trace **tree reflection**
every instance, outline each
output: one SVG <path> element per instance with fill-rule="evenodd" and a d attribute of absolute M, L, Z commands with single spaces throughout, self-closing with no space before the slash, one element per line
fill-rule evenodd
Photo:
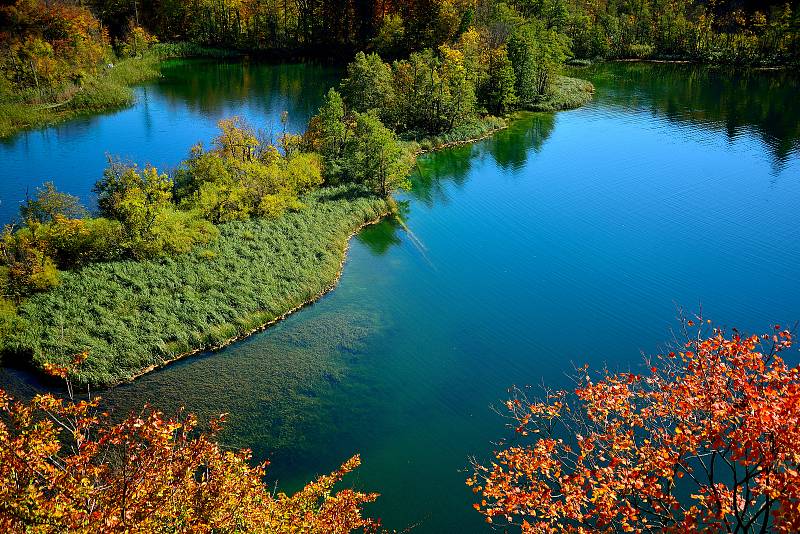
<path fill-rule="evenodd" d="M 167 101 L 210 117 L 221 117 L 228 114 L 231 103 L 244 103 L 256 113 L 276 120 L 282 111 L 289 111 L 288 130 L 296 132 L 304 131 L 308 118 L 316 112 L 322 94 L 338 83 L 341 75 L 340 70 L 312 63 L 278 64 L 251 61 L 243 59 L 226 61 L 212 60 L 190 60 L 203 68 L 186 68 L 186 60 L 167 61 L 162 67 L 163 78 L 159 83 L 159 92 Z"/>
<path fill-rule="evenodd" d="M 375 255 L 384 255 L 395 245 L 401 244 L 400 232 L 404 230 L 403 226 L 401 222 L 407 215 L 409 211 L 409 201 L 398 201 L 398 214 L 383 219 L 377 223 L 366 227 L 357 234 L 356 239 L 363 244 Z"/>
<path fill-rule="evenodd" d="M 755 132 L 772 158 L 776 168 L 780 169 L 794 152 L 800 151 L 800 102 L 797 97 L 800 92 L 800 77 L 788 70 L 770 71 L 747 71 L 679 64 L 622 63 L 608 63 L 576 71 L 574 75 L 588 78 L 596 85 L 596 104 L 651 111 L 672 121 L 688 123 L 708 129 L 725 132 L 731 142 L 747 132 Z"/>

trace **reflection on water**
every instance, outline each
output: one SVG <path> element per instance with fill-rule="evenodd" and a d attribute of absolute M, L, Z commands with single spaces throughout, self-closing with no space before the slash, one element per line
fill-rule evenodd
<path fill-rule="evenodd" d="M 783 72 L 735 76 L 683 66 L 608 64 L 581 71 L 598 87 L 595 101 L 583 109 L 557 114 L 528 114 L 489 140 L 424 156 L 412 176 L 413 189 L 399 197 L 400 215 L 365 229 L 353 240 L 342 279 L 336 291 L 271 329 L 214 354 L 188 359 L 103 394 L 119 415 L 148 401 L 171 414 L 182 405 L 204 418 L 228 411 L 230 421 L 222 437 L 226 445 L 251 447 L 258 459 L 271 458 L 269 477 L 289 491 L 359 451 L 364 461 L 355 484 L 383 494 L 372 510 L 392 529 L 418 525 L 414 532 L 481 532 L 487 529 L 470 505 L 472 496 L 464 482 L 468 455 L 483 456 L 504 433 L 503 422 L 490 409 L 512 384 L 544 382 L 553 387 L 565 386 L 571 362 L 636 370 L 641 350 L 654 351 L 668 338 L 676 303 L 691 308 L 701 301 L 706 315 L 724 324 L 751 331 L 800 319 L 797 266 L 800 262 L 800 155 L 798 149 L 796 81 Z M 235 82 L 269 86 L 275 96 L 255 106 L 264 110 L 299 87 L 281 74 L 248 72 L 253 66 L 177 66 L 168 83 L 147 87 L 154 125 L 169 106 L 196 119 L 208 110 L 245 109 L 247 94 Z M 37 387 L 23 372 L 0 370 L 0 383 L 25 396 Z M 209 81 L 228 70 L 233 71 L 230 100 Z"/>
<path fill-rule="evenodd" d="M 749 132 L 756 132 L 778 168 L 800 149 L 800 106 L 797 99 L 800 94 L 800 77 L 790 70 L 760 71 L 732 71 L 722 68 L 712 68 L 679 64 L 621 63 L 600 64 L 587 69 L 574 69 L 573 75 L 588 77 L 598 89 L 596 105 L 647 110 L 676 122 L 725 132 L 731 142 Z"/>

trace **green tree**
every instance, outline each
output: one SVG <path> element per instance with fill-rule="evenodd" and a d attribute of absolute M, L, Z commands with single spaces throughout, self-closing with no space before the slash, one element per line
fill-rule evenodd
<path fill-rule="evenodd" d="M 505 46 L 501 46 L 488 52 L 487 71 L 487 78 L 481 90 L 482 100 L 490 112 L 497 114 L 507 113 L 513 109 L 517 102 L 515 87 L 516 82 L 514 71 Z"/>
<path fill-rule="evenodd" d="M 522 105 L 530 103 L 548 92 L 552 82 L 566 58 L 569 52 L 568 40 L 565 36 L 551 29 L 546 28 L 542 22 L 535 21 L 516 28 L 509 37 L 507 45 L 509 59 L 513 67 L 515 76 L 515 92 Z"/>
<path fill-rule="evenodd" d="M 175 254 L 188 251 L 194 243 L 206 242 L 216 237 L 218 232 L 209 222 L 198 218 L 192 213 L 177 210 L 172 202 L 173 182 L 164 174 L 159 174 L 155 168 L 149 166 L 140 171 L 136 166 L 125 165 L 118 161 L 112 161 L 103 178 L 96 184 L 94 189 L 98 196 L 98 203 L 102 216 L 121 222 L 124 239 L 123 248 L 136 258 Z"/>
<path fill-rule="evenodd" d="M 353 181 L 364 184 L 380 195 L 386 197 L 395 189 L 408 186 L 407 176 L 410 170 L 412 158 L 403 148 L 400 144 L 395 133 L 383 125 L 378 117 L 371 113 L 356 113 L 354 134 L 347 150 L 347 165 L 348 175 Z"/>
<path fill-rule="evenodd" d="M 348 128 L 345 122 L 346 117 L 344 103 L 340 94 L 334 89 L 330 89 L 325 97 L 317 115 L 310 122 L 309 127 L 305 135 L 304 143 L 309 150 L 316 151 L 322 156 L 323 164 L 323 175 L 328 182 L 335 183 L 341 179 L 343 174 L 342 161 L 344 150 L 348 135 Z"/>
<path fill-rule="evenodd" d="M 347 75 L 340 84 L 341 95 L 348 108 L 353 111 L 364 112 L 375 110 L 382 117 L 387 117 L 391 115 L 394 98 L 393 78 L 391 68 L 388 64 L 384 63 L 378 54 L 373 53 L 366 55 L 362 52 L 358 52 L 352 62 L 348 64 Z"/>

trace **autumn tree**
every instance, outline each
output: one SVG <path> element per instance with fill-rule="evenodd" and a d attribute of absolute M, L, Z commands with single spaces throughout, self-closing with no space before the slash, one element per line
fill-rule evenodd
<path fill-rule="evenodd" d="M 476 462 L 474 474 L 467 482 L 482 499 L 475 507 L 492 523 L 513 523 L 526 532 L 707 532 L 798 532 L 800 521 L 800 367 L 788 365 L 780 355 L 791 347 L 793 335 L 777 326 L 772 333 L 761 336 L 728 335 L 717 329 L 705 332 L 687 320 L 687 341 L 671 352 L 646 361 L 647 373 L 590 373 L 585 366 L 579 372 L 575 391 L 545 391 L 542 398 L 532 398 L 526 389 L 515 389 L 506 407 L 520 441 L 503 445 L 487 466 Z"/>
<path fill-rule="evenodd" d="M 18 303 L 25 297 L 32 293 L 49 289 L 59 284 L 59 275 L 55 264 L 51 257 L 46 253 L 43 241 L 26 229 L 17 232 L 12 226 L 6 225 L 0 235 L 0 298 L 11 300 Z"/>
<path fill-rule="evenodd" d="M 361 463 L 356 455 L 332 473 L 318 478 L 293 495 L 275 492 L 263 481 L 267 463 L 252 466 L 250 450 L 230 451 L 215 442 L 223 417 L 210 423 L 210 431 L 199 431 L 197 419 L 188 414 L 169 419 L 149 406 L 117 423 L 99 409 L 100 398 L 76 399 L 69 382 L 67 400 L 48 394 L 35 396 L 29 403 L 18 402 L 0 389 L 0 531 L 51 533 L 171 532 L 336 533 L 376 530 L 377 522 L 363 516 L 362 506 L 377 499 L 377 494 L 333 487 Z M 67 379 L 70 367 L 48 366 L 50 373 Z M 79 362 L 86 357 L 85 353 L 73 360 Z"/>

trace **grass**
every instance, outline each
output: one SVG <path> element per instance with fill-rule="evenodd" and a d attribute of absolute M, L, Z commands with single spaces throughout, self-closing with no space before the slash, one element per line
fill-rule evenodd
<path fill-rule="evenodd" d="M 424 152 L 441 149 L 450 146 L 472 142 L 483 138 L 498 130 L 505 128 L 507 124 L 506 120 L 502 118 L 491 116 L 487 116 L 482 118 L 477 118 L 465 124 L 455 127 L 452 131 L 435 136 L 425 137 L 417 142 L 419 151 Z"/>
<path fill-rule="evenodd" d="M 64 121 L 83 114 L 93 113 L 125 107 L 131 104 L 134 97 L 131 86 L 160 76 L 160 63 L 163 59 L 186 57 L 228 57 L 236 54 L 236 52 L 203 47 L 189 43 L 159 43 L 141 57 L 123 59 L 114 64 L 114 68 L 100 67 L 97 74 L 88 76 L 79 85 L 71 85 L 63 89 L 53 102 L 39 103 L 32 89 L 17 95 L 4 93 L 0 99 L 0 138 L 11 136 L 21 130 L 40 127 Z"/>
<path fill-rule="evenodd" d="M 558 76 L 553 83 L 550 92 L 538 101 L 526 106 L 526 109 L 530 111 L 551 112 L 578 108 L 584 105 L 590 101 L 594 92 L 594 87 L 590 82 L 581 79 L 563 76 Z"/>
<path fill-rule="evenodd" d="M 221 236 L 213 243 L 177 257 L 159 261 L 121 261 L 95 264 L 77 271 L 63 273 L 60 287 L 28 298 L 17 310 L 23 325 L 5 339 L 7 363 L 43 369 L 46 363 L 65 363 L 71 354 L 89 350 L 89 358 L 73 378 L 80 383 L 103 388 L 127 381 L 190 352 L 220 346 L 265 325 L 330 289 L 338 277 L 348 238 L 357 228 L 390 212 L 388 203 L 354 187 L 320 189 L 306 199 L 307 208 L 272 220 L 251 220 L 220 225 Z"/>

